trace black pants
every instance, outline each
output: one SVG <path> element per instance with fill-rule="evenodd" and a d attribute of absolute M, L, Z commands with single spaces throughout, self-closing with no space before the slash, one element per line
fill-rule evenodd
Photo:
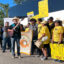
<path fill-rule="evenodd" d="M 61 41 L 61 44 L 63 44 L 63 41 Z M 59 43 L 57 42 L 53 41 L 55 42 L 53 43 Z"/>
<path fill-rule="evenodd" d="M 37 36 L 32 38 L 32 43 L 31 52 L 32 56 L 34 53 L 37 54 L 41 55 L 41 53 L 42 53 L 40 49 L 35 46 L 35 44 L 34 44 L 37 39 Z"/>
<path fill-rule="evenodd" d="M 2 38 L 0 36 L 0 43 L 2 49 Z"/>

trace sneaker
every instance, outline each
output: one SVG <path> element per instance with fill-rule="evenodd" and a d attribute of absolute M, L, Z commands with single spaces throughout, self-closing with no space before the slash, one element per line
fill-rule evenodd
<path fill-rule="evenodd" d="M 1 51 L 4 53 L 5 53 L 5 51 Z"/>
<path fill-rule="evenodd" d="M 62 63 L 64 61 L 58 60 L 56 61 Z"/>
<path fill-rule="evenodd" d="M 59 61 L 56 59 L 54 59 L 54 61 Z"/>
<path fill-rule="evenodd" d="M 19 59 L 21 59 L 21 56 L 18 56 Z"/>
<path fill-rule="evenodd" d="M 47 60 L 48 58 L 47 57 L 43 57 L 43 58 L 40 59 L 42 60 Z"/>
<path fill-rule="evenodd" d="M 36 56 L 38 57 L 42 56 L 40 55 Z"/>

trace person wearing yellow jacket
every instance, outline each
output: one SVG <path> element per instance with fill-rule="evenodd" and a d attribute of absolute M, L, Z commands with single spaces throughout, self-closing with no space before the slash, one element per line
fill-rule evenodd
<path fill-rule="evenodd" d="M 38 39 L 38 40 L 42 42 L 41 48 L 44 55 L 43 59 L 42 57 L 41 60 L 47 60 L 48 59 L 47 56 L 47 47 L 49 47 L 50 37 L 50 33 L 48 27 L 47 28 L 46 23 L 48 22 L 44 21 L 42 22 L 40 23 L 42 23 L 42 27 L 39 34 Z M 43 41 L 43 38 L 46 37 L 47 39 Z"/>

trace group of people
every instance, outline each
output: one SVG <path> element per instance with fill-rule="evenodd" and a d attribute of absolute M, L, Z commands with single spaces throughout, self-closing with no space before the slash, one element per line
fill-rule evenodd
<path fill-rule="evenodd" d="M 62 25 L 62 21 L 61 20 L 57 20 L 53 21 L 54 19 L 55 18 L 51 17 L 46 21 L 44 21 L 44 20 L 40 18 L 37 20 L 33 18 L 29 20 L 29 22 L 27 26 L 23 26 L 21 23 L 20 25 L 19 18 L 15 17 L 15 19 L 14 17 L 12 21 L 15 22 L 13 24 L 9 26 L 9 22 L 6 22 L 4 27 L 3 27 L 1 31 L 3 35 L 2 36 L 3 41 L 2 42 L 2 46 L 3 54 L 5 52 L 6 48 L 6 43 L 8 43 L 8 47 L 12 53 L 12 57 L 15 58 L 15 41 L 17 45 L 17 54 L 19 58 L 21 57 L 20 52 L 20 39 L 22 35 L 21 36 L 21 31 L 28 32 L 30 31 L 28 30 L 32 30 L 32 34 L 33 32 L 32 36 L 32 40 L 31 51 L 32 56 L 33 55 L 36 49 L 37 54 L 41 55 L 43 53 L 44 56 L 40 59 L 43 60 L 47 60 L 48 58 L 48 52 L 47 54 L 48 48 L 50 51 L 49 47 L 50 49 L 49 44 L 51 43 L 55 43 L 59 44 L 63 43 L 63 39 L 64 27 Z M 42 42 L 42 44 L 40 48 L 39 48 L 35 45 L 35 41 L 37 41 L 38 40 Z M 46 38 L 43 42 L 43 38 L 46 37 Z"/>

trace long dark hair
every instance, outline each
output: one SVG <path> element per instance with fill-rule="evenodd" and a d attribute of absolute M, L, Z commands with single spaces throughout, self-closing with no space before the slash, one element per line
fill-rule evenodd
<path fill-rule="evenodd" d="M 23 25 L 21 23 L 20 27 L 22 27 L 22 30 L 20 31 L 25 31 L 25 29 Z"/>
<path fill-rule="evenodd" d="M 53 23 L 57 23 L 56 22 L 60 25 L 58 26 L 62 26 L 62 21 L 61 20 L 57 20 Z"/>

